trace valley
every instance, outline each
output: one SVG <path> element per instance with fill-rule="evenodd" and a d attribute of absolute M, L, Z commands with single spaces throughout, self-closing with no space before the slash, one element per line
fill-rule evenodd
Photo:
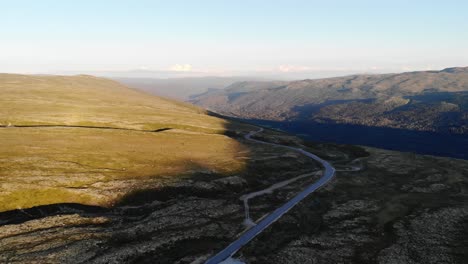
<path fill-rule="evenodd" d="M 267 189 L 276 184 L 287 182 L 267 193 L 249 199 L 249 214 L 252 221 L 258 221 L 312 185 L 320 181 L 321 164 L 297 152 L 297 148 L 312 153 L 337 169 L 336 176 L 320 189 L 308 196 L 236 253 L 234 257 L 248 263 L 315 263 L 319 262 L 390 263 L 397 258 L 403 262 L 438 263 L 442 262 L 461 263 L 466 259 L 468 202 L 468 161 L 398 152 L 365 147 L 308 141 L 280 131 L 263 128 L 262 133 L 252 134 L 258 127 L 231 119 L 213 115 L 200 108 L 142 93 L 105 79 L 88 76 L 46 76 L 2 75 L 0 81 L 2 93 L 1 115 L 0 184 L 0 263 L 202 263 L 237 239 L 245 229 L 244 195 Z M 260 144 L 251 140 L 273 143 Z"/>

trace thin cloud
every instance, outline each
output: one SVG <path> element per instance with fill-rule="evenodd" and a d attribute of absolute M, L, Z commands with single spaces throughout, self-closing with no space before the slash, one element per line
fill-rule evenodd
<path fill-rule="evenodd" d="M 173 65 L 170 69 L 171 71 L 182 72 L 189 72 L 193 70 L 192 65 L 188 64 L 177 64 Z"/>
<path fill-rule="evenodd" d="M 291 72 L 300 72 L 309 71 L 313 68 L 304 66 L 286 65 L 280 65 L 278 68 L 279 71 L 282 72 L 286 73 Z"/>

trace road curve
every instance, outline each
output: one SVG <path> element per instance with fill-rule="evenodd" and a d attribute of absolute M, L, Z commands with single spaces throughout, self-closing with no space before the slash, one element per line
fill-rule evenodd
<path fill-rule="evenodd" d="M 335 168 L 326 161 L 311 153 L 299 148 L 270 143 L 250 138 L 254 135 L 263 131 L 263 127 L 260 130 L 251 132 L 245 135 L 245 139 L 258 143 L 275 146 L 279 146 L 299 152 L 321 163 L 324 168 L 322 177 L 316 182 L 310 185 L 290 200 L 265 217 L 254 226 L 245 232 L 236 240 L 228 246 L 206 261 L 205 264 L 217 264 L 232 256 L 235 253 L 243 246 L 254 238 L 265 229 L 275 222 L 298 203 L 310 194 L 329 182 L 335 176 Z"/>

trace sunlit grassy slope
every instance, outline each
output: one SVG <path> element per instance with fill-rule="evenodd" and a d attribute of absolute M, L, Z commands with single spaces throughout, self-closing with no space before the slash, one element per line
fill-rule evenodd
<path fill-rule="evenodd" d="M 200 172 L 228 175 L 243 169 L 243 160 L 239 155 L 245 155 L 245 148 L 234 140 L 223 135 L 227 121 L 207 115 L 204 111 L 198 108 L 145 94 L 131 89 L 109 80 L 88 76 L 33 76 L 0 74 L 0 198 L 0 211 L 54 203 L 81 203 L 91 205 L 111 206 L 123 196 L 138 189 L 155 188 Z M 169 129 L 158 132 L 152 130 Z"/>
<path fill-rule="evenodd" d="M 144 129 L 148 130 L 169 127 L 185 128 L 208 132 L 218 132 L 223 130 L 223 122 L 219 119 L 205 116 L 203 110 L 184 104 L 148 95 L 128 88 L 116 82 L 91 76 L 32 76 L 5 74 L 0 74 L 1 103 L 0 108 L 0 124 L 26 125 L 49 124 L 92 126 L 108 126 L 121 128 Z"/>

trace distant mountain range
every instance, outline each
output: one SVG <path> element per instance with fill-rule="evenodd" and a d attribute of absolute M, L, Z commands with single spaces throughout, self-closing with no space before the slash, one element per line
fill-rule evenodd
<path fill-rule="evenodd" d="M 301 134 L 314 135 L 314 139 L 368 145 L 433 154 L 468 158 L 468 142 L 466 135 L 468 135 L 468 66 L 434 71 L 408 72 L 399 74 L 359 75 L 322 79 L 285 82 L 238 82 L 222 90 L 210 91 L 193 98 L 189 101 L 221 114 L 263 123 Z M 445 146 L 439 146 L 431 152 L 430 147 L 433 142 L 426 142 L 425 146 L 430 150 L 420 150 L 420 143 L 408 148 L 414 140 L 409 139 L 423 135 L 438 136 L 427 140 L 448 141 L 447 136 L 461 137 L 454 143 L 454 148 L 439 152 Z M 367 141 L 355 135 L 369 134 L 370 129 L 380 129 L 378 133 L 392 135 L 392 137 L 384 136 Z M 382 145 L 382 141 L 392 141 L 396 141 L 389 146 Z M 353 136 L 346 136 L 351 128 Z M 466 149 L 459 149 L 455 146 L 466 146 Z M 317 133 L 322 128 L 324 133 Z M 381 129 L 387 129 L 386 134 Z M 370 137 L 376 137 L 371 133 Z"/>
<path fill-rule="evenodd" d="M 253 81 L 256 80 L 267 80 L 256 77 L 194 77 L 172 78 L 151 78 L 131 77 L 133 78 L 125 77 L 110 77 L 113 79 L 133 88 L 139 89 L 152 94 L 181 100 L 187 100 L 194 96 L 202 94 L 206 92 L 224 88 L 234 83 L 249 80 Z"/>

